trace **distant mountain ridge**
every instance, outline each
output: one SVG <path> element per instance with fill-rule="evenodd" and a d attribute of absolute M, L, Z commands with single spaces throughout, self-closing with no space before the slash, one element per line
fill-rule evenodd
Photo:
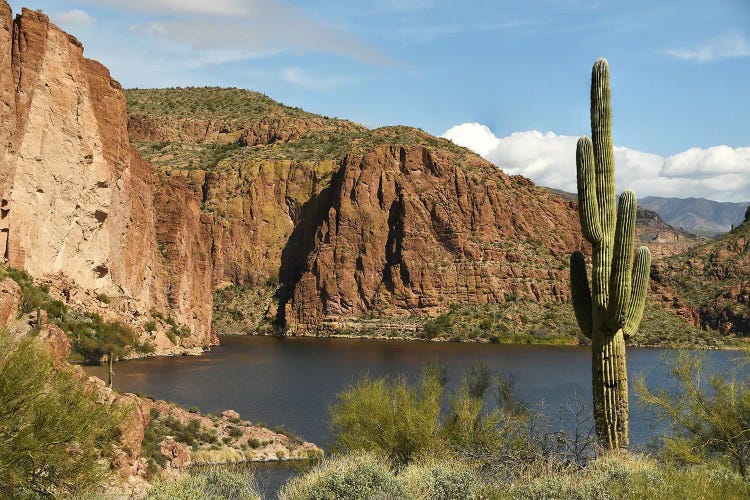
<path fill-rule="evenodd" d="M 636 222 L 636 234 L 639 244 L 648 246 L 655 258 L 670 256 L 684 251 L 705 241 L 705 239 L 680 228 L 674 227 L 666 222 L 656 211 L 650 210 L 641 206 L 639 201 Z M 549 192 L 558 195 L 567 201 L 577 203 L 578 194 L 551 188 L 547 188 Z"/>
<path fill-rule="evenodd" d="M 659 213 L 664 220 L 671 225 L 694 233 L 706 236 L 714 236 L 721 233 L 725 233 L 742 223 L 745 212 L 750 202 L 742 202 L 738 203 L 714 201 L 702 198 L 681 198 L 650 196 L 639 200 L 639 204 L 648 209 Z"/>

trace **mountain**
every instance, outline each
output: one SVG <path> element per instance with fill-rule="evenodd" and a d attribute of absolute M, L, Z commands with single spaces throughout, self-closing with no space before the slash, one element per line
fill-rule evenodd
<path fill-rule="evenodd" d="M 512 295 L 543 302 L 567 301 L 567 254 L 583 245 L 572 206 L 521 177 L 509 177 L 470 151 L 411 127 L 388 127 L 371 130 L 347 121 L 317 116 L 275 103 L 259 93 L 234 89 L 201 89 L 127 90 L 130 134 L 142 155 L 167 176 L 185 178 L 202 197 L 204 210 L 214 216 L 214 263 L 216 287 L 231 284 L 254 288 L 280 285 L 275 302 L 266 298 L 265 307 L 288 332 L 303 334 L 361 316 L 416 317 L 437 314 L 455 303 L 499 302 Z"/>
<path fill-rule="evenodd" d="M 587 248 L 580 232 L 575 205 L 519 176 L 509 176 L 467 149 L 414 128 L 398 126 L 370 130 L 350 121 L 317 115 L 278 103 L 257 92 L 218 88 L 122 89 L 101 64 L 83 57 L 82 44 L 49 22 L 44 14 L 26 9 L 14 21 L 7 3 L 0 1 L 0 136 L 3 146 L 0 158 L 0 248 L 11 266 L 25 270 L 49 292 L 48 311 L 76 339 L 81 325 L 66 322 L 57 302 L 77 311 L 87 325 L 106 324 L 114 335 L 124 332 L 112 322 L 124 323 L 158 354 L 196 352 L 216 342 L 215 332 L 257 331 L 265 326 L 301 336 L 378 325 L 387 329 L 416 328 L 435 317 L 437 326 L 451 323 L 450 313 L 465 316 L 485 330 L 496 322 L 508 332 L 527 319 L 526 310 L 534 307 L 545 326 L 533 335 L 564 329 L 569 341 L 575 340 L 575 326 L 568 303 L 568 257 L 573 250 Z M 687 241 L 687 236 L 663 228 L 654 218 L 652 240 Z M 518 304 L 519 314 L 480 306 L 504 304 Z M 669 311 L 667 321 L 678 330 L 685 324 Z"/>
<path fill-rule="evenodd" d="M 640 245 L 648 246 L 655 259 L 683 252 L 692 247 L 701 243 L 705 239 L 680 228 L 676 228 L 666 223 L 658 213 L 647 209 L 639 204 L 636 217 L 636 237 Z M 576 203 L 579 195 L 556 189 L 546 188 L 551 192 L 558 195 L 571 202 Z"/>
<path fill-rule="evenodd" d="M 210 329 L 212 289 L 210 226 L 200 213 L 200 201 L 182 180 L 160 178 L 130 144 L 127 131 L 126 101 L 120 86 L 100 63 L 84 57 L 81 42 L 52 24 L 44 13 L 26 9 L 14 19 L 8 3 L 0 1 L 0 198 L 0 253 L 12 267 L 24 269 L 39 280 L 45 280 L 59 300 L 101 312 L 105 317 L 127 323 L 162 353 L 196 349 L 217 342 Z M 166 324 L 157 318 L 168 318 L 171 325 L 184 328 L 180 341 L 170 341 Z"/>
<path fill-rule="evenodd" d="M 733 334 L 744 336 L 750 334 L 750 207 L 744 213 L 744 221 L 728 233 L 693 248 L 682 254 L 673 256 L 659 263 L 652 271 L 652 276 L 656 282 L 672 289 L 698 312 L 702 327 L 720 331 L 725 334 Z"/>
<path fill-rule="evenodd" d="M 670 224 L 688 231 L 705 236 L 713 236 L 727 232 L 742 222 L 744 213 L 750 202 L 739 203 L 721 202 L 698 198 L 670 198 L 650 196 L 639 200 L 640 204 L 647 209 L 655 211 Z"/>

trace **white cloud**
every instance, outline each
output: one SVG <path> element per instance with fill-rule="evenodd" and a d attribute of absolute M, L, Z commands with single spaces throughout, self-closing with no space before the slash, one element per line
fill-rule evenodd
<path fill-rule="evenodd" d="M 163 14 L 192 14 L 234 16 L 245 16 L 252 15 L 256 5 L 262 3 L 262 0 L 252 0 L 248 1 L 238 0 L 213 0 L 209 1 L 199 0 L 83 0 L 88 3 L 116 8 L 129 11 L 136 11 Z"/>
<path fill-rule="evenodd" d="M 381 65 L 391 65 L 395 62 L 385 54 L 338 29 L 324 24 L 312 18 L 299 9 L 280 0 L 173 0 L 98 0 L 96 4 L 127 11 L 158 15 L 152 21 L 132 26 L 131 30 L 164 41 L 177 43 L 198 51 L 211 50 L 231 50 L 245 58 L 265 57 L 281 53 L 320 52 L 339 55 L 365 63 Z M 93 0 L 85 0 L 93 4 Z"/>
<path fill-rule="evenodd" d="M 311 90 L 316 90 L 321 91 L 355 83 L 359 80 L 353 78 L 330 76 L 320 76 L 312 75 L 300 68 L 292 67 L 287 67 L 282 70 L 282 78 L 286 81 L 294 85 Z"/>
<path fill-rule="evenodd" d="M 639 196 L 701 197 L 715 200 L 740 202 L 750 200 L 750 147 L 739 147 L 717 146 L 707 149 L 693 148 L 670 157 L 665 157 L 624 147 L 615 147 L 616 181 L 619 190 L 633 188 Z M 550 132 L 543 133 L 535 130 L 515 133 L 505 137 L 496 137 L 488 127 L 477 123 L 465 123 L 451 128 L 442 136 L 471 149 L 512 175 L 523 175 L 532 179 L 538 184 L 572 192 L 576 192 L 576 177 L 575 154 L 577 137 L 560 135 Z"/>
<path fill-rule="evenodd" d="M 84 26 L 92 25 L 95 23 L 95 19 L 90 15 L 84 11 L 79 9 L 74 9 L 69 11 L 54 13 L 50 15 L 52 22 L 63 27 Z"/>
<path fill-rule="evenodd" d="M 704 45 L 696 48 L 688 49 L 674 49 L 666 51 L 667 54 L 676 58 L 695 61 L 701 63 L 713 62 L 719 60 L 746 57 L 750 56 L 750 43 L 744 35 L 736 33 L 726 36 L 715 38 Z"/>

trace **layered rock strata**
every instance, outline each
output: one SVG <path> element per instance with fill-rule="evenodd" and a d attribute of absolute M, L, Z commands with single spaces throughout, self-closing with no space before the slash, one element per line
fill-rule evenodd
<path fill-rule="evenodd" d="M 212 269 L 210 255 L 210 228 L 200 220 L 199 200 L 184 182 L 173 181 L 165 186 L 129 143 L 125 99 L 120 87 L 102 64 L 84 57 L 81 43 L 52 24 L 45 14 L 26 9 L 14 19 L 7 3 L 0 0 L 0 221 L 0 254 L 12 266 L 27 270 L 35 279 L 62 272 L 82 288 L 109 296 L 115 309 L 127 320 L 155 311 L 191 329 L 190 345 L 208 345 L 214 342 L 210 329 Z"/>

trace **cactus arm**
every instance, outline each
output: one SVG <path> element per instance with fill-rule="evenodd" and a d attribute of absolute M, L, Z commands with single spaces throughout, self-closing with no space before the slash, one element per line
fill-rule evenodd
<path fill-rule="evenodd" d="M 595 164 L 592 141 L 587 137 L 583 137 L 578 140 L 576 154 L 578 199 L 579 203 L 579 215 L 582 231 L 586 240 L 593 244 L 599 243 L 602 238 L 602 232 L 597 201 Z"/>
<path fill-rule="evenodd" d="M 610 96 L 610 75 L 608 62 L 604 58 L 600 58 L 595 63 L 592 70 L 591 91 L 591 122 L 593 151 L 596 162 L 596 186 L 600 223 L 603 236 L 614 234 L 616 217 L 615 210 L 614 151 L 611 131 L 612 115 Z M 605 257 L 605 262 L 609 263 L 609 259 Z"/>
<path fill-rule="evenodd" d="M 593 326 L 592 317 L 592 300 L 588 280 L 585 260 L 583 255 L 580 251 L 576 251 L 571 255 L 570 262 L 570 271 L 571 291 L 572 301 L 576 318 L 582 332 L 587 338 L 591 338 Z"/>
<path fill-rule="evenodd" d="M 614 331 L 624 326 L 625 313 L 629 303 L 631 294 L 631 279 L 635 233 L 635 224 L 637 204 L 634 192 L 626 189 L 621 195 L 618 202 L 617 217 L 612 265 L 612 272 L 610 276 L 609 291 L 609 302 L 607 312 L 607 322 Z"/>
<path fill-rule="evenodd" d="M 625 316 L 625 324 L 622 332 L 627 336 L 634 335 L 637 331 L 643 314 L 648 287 L 651 259 L 650 251 L 647 247 L 643 246 L 637 250 L 633 271 L 631 295 L 630 301 Z"/>

